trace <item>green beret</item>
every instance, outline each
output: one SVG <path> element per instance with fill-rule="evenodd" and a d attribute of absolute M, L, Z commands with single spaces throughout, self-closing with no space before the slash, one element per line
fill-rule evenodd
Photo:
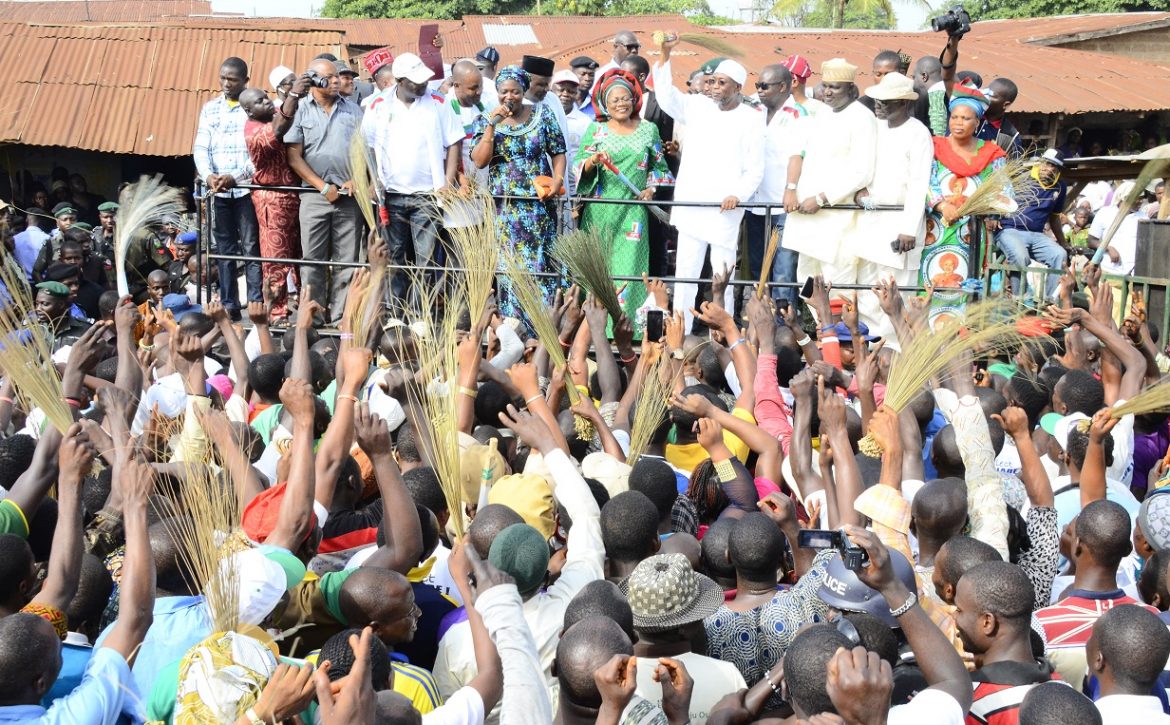
<path fill-rule="evenodd" d="M 722 57 L 717 57 L 708 61 L 701 66 L 700 69 L 704 75 L 709 75 L 713 74 L 720 63 L 727 59 Z"/>
<path fill-rule="evenodd" d="M 64 202 L 55 205 L 52 211 L 54 217 L 58 218 L 64 215 L 68 215 L 77 216 L 77 210 Z"/>
<path fill-rule="evenodd" d="M 50 295 L 55 297 L 68 298 L 70 291 L 66 285 L 57 281 L 47 281 L 36 284 L 36 289 L 47 292 Z"/>
<path fill-rule="evenodd" d="M 119 210 L 119 204 L 111 201 L 101 203 L 97 208 L 97 211 L 102 212 L 115 212 Z"/>
<path fill-rule="evenodd" d="M 87 231 L 92 231 L 94 226 L 86 222 L 76 222 L 71 226 Z"/>
<path fill-rule="evenodd" d="M 527 596 L 535 592 L 544 581 L 549 561 L 549 548 L 547 542 L 537 529 L 527 524 L 518 523 L 507 527 L 496 536 L 491 545 L 488 558 L 490 563 L 516 580 L 516 585 L 521 596 Z"/>

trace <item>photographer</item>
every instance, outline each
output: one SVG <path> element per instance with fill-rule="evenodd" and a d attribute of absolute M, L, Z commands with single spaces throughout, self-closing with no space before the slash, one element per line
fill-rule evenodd
<path fill-rule="evenodd" d="M 919 94 L 914 110 L 914 117 L 929 128 L 933 136 L 947 136 L 948 105 L 955 80 L 958 55 L 958 46 L 961 39 L 970 29 L 970 17 L 961 6 L 957 6 L 931 20 L 932 29 L 937 32 L 947 32 L 948 36 L 946 44 L 939 57 L 925 56 L 918 59 L 914 65 L 913 74 L 915 89 Z"/>
<path fill-rule="evenodd" d="M 349 148 L 352 137 L 360 127 L 363 113 L 358 104 L 340 94 L 340 82 L 333 61 L 318 59 L 311 63 L 308 74 L 312 83 L 311 93 L 299 103 L 291 127 L 283 138 L 288 148 L 288 163 L 305 184 L 321 193 L 302 193 L 299 214 L 304 259 L 318 261 L 359 262 L 364 226 L 358 205 L 351 196 L 352 184 L 349 163 Z M 314 320 L 319 324 L 340 320 L 353 268 L 336 268 L 329 271 L 323 267 L 309 266 L 302 273 L 304 284 L 311 287 L 314 299 L 323 307 L 326 320 Z"/>

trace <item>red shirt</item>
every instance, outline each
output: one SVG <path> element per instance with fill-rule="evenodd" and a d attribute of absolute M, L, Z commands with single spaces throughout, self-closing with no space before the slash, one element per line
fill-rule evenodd
<path fill-rule="evenodd" d="M 967 725 L 1019 725 L 1018 710 L 1028 691 L 1037 684 L 1055 679 L 1047 663 L 997 662 L 988 665 L 972 673 L 973 687 L 973 702 L 965 721 Z"/>

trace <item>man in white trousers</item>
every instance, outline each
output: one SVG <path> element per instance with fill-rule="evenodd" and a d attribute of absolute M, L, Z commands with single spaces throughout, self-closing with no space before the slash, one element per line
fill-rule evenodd
<path fill-rule="evenodd" d="M 933 148 L 929 129 L 912 115 L 918 94 L 911 79 L 897 72 L 885 74 L 878 84 L 866 89 L 865 95 L 874 100 L 874 112 L 877 119 L 877 154 L 872 182 L 854 196 L 861 206 L 901 206 L 901 211 L 861 211 L 857 220 L 858 228 L 848 235 L 853 255 L 859 259 L 857 282 L 867 286 L 892 276 L 902 290 L 916 285 L 924 241 L 926 204 L 933 157 Z M 859 313 L 873 335 L 888 337 L 894 334 L 893 326 L 881 310 L 875 294 L 864 290 L 859 296 Z"/>
<path fill-rule="evenodd" d="M 741 90 L 747 74 L 743 66 L 732 60 L 723 60 L 715 70 L 713 96 L 684 94 L 672 85 L 670 52 L 678 42 L 677 35 L 669 35 L 662 45 L 662 62 L 654 66 L 653 74 L 655 91 L 660 107 L 677 122 L 686 124 L 688 141 L 681 159 L 674 199 L 685 202 L 718 202 L 720 207 L 673 206 L 670 222 L 679 232 L 676 262 L 676 277 L 698 278 L 710 247 L 711 269 L 718 272 L 726 267 L 734 272 L 737 259 L 739 230 L 744 211 L 738 204 L 751 198 L 763 178 L 766 114 L 741 102 Z M 689 331 L 693 320 L 690 308 L 694 306 L 697 284 L 677 282 L 674 287 L 674 308 L 685 310 L 685 329 Z M 732 311 L 734 289 L 729 285 L 722 304 Z"/>
<path fill-rule="evenodd" d="M 831 284 L 852 284 L 858 281 L 859 260 L 850 236 L 856 234 L 863 240 L 872 238 L 864 226 L 857 224 L 860 211 L 832 208 L 840 204 L 854 205 L 857 191 L 867 187 L 873 181 L 878 124 L 872 112 L 857 102 L 858 94 L 855 82 L 857 67 L 840 58 L 823 62 L 821 71 L 824 101 L 832 111 L 805 120 L 792 148 L 785 194 L 785 209 L 789 213 L 782 241 L 783 247 L 801 254 L 796 268 L 798 281 L 818 274 Z"/>

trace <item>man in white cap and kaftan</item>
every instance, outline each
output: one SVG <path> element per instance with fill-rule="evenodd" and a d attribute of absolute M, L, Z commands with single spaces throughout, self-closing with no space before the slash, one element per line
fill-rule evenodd
<path fill-rule="evenodd" d="M 662 44 L 662 62 L 653 68 L 654 86 L 659 106 L 677 122 L 687 125 L 687 143 L 680 163 L 674 199 L 689 202 L 716 202 L 719 206 L 696 207 L 674 206 L 671 212 L 671 223 L 679 232 L 675 274 L 681 278 L 698 278 L 710 247 L 711 269 L 717 273 L 726 268 L 734 272 L 737 259 L 739 230 L 744 210 L 738 205 L 752 197 L 763 177 L 766 113 L 741 103 L 741 90 L 748 76 L 745 68 L 734 60 L 724 60 L 715 68 L 713 94 L 685 94 L 674 87 L 671 75 L 670 54 L 678 39 L 677 34 L 669 34 Z M 686 311 L 685 329 L 689 332 L 693 318 L 690 308 L 695 305 L 696 284 L 679 282 L 674 285 L 674 309 Z M 733 310 L 733 288 L 727 287 L 722 304 L 728 311 Z"/>

